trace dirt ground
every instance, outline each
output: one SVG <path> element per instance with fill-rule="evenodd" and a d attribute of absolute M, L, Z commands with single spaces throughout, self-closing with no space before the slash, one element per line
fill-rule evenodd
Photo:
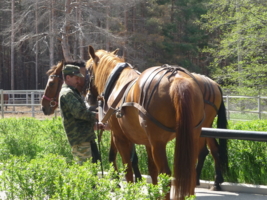
<path fill-rule="evenodd" d="M 8 118 L 13 117 L 17 118 L 26 117 L 33 117 L 32 112 L 32 107 L 30 106 L 9 106 L 6 111 L 6 108 L 4 108 L 4 118 Z M 56 116 L 61 116 L 58 109 L 56 115 L 55 114 L 48 116 L 44 115 L 42 111 L 41 110 L 40 106 L 35 106 L 34 109 L 34 117 L 37 119 L 50 119 Z M 0 120 L 2 117 L 2 109 L 0 112 Z"/>

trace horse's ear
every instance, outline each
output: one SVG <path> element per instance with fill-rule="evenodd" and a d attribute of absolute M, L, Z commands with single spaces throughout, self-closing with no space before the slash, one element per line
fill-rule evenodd
<path fill-rule="evenodd" d="M 94 49 L 90 44 L 88 48 L 89 56 L 93 59 L 95 55 L 95 53 Z"/>
<path fill-rule="evenodd" d="M 99 59 L 96 55 L 95 52 L 94 48 L 93 47 L 89 45 L 88 49 L 89 55 L 94 61 L 96 63 L 98 63 Z"/>
<path fill-rule="evenodd" d="M 63 68 L 65 64 L 65 60 L 63 59 L 60 63 L 59 61 L 56 67 L 55 72 L 56 74 L 60 74 L 61 73 Z"/>
<path fill-rule="evenodd" d="M 117 55 L 117 54 L 119 50 L 119 48 L 118 48 L 112 52 L 111 53 L 115 55 Z"/>

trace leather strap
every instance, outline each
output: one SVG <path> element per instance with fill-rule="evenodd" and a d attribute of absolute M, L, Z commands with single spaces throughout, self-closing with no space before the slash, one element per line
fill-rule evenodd
<path fill-rule="evenodd" d="M 106 83 L 104 92 L 103 92 L 102 96 L 104 96 L 104 100 L 105 98 L 106 102 L 110 94 L 112 88 L 120 75 L 123 70 L 124 69 L 129 66 L 128 63 L 120 63 L 115 66 L 115 67 L 112 71 L 108 78 Z"/>
<path fill-rule="evenodd" d="M 135 81 L 136 80 L 132 80 L 130 81 L 126 84 L 124 86 L 119 93 L 116 98 L 113 102 L 111 106 L 108 109 L 105 115 L 101 121 L 102 123 L 106 123 L 112 114 L 115 114 L 113 113 L 117 110 L 116 107 L 122 98 L 127 88 L 131 82 Z"/>

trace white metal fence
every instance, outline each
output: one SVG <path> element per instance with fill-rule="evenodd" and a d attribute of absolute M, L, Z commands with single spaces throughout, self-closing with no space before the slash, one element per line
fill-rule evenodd
<path fill-rule="evenodd" d="M 37 117 L 36 116 L 37 114 L 41 115 L 43 113 L 41 109 L 41 99 L 43 95 L 44 91 L 45 90 L 0 90 L 0 97 L 1 115 L 3 119 L 5 115 L 10 115 L 15 116 L 21 114 L 25 114 L 25 116 Z M 57 111 L 56 114 L 58 113 Z"/>
<path fill-rule="evenodd" d="M 44 92 L 44 90 L 0 90 L 0 99 L 1 113 L 2 119 L 6 115 L 10 114 L 27 113 L 34 117 L 38 114 L 39 115 L 43 114 L 41 110 L 40 102 Z M 227 118 L 233 120 L 248 120 L 263 119 L 267 119 L 267 96 L 230 96 L 226 95 L 228 96 L 224 96 L 224 100 L 227 112 Z M 4 102 L 4 95 L 8 95 L 8 100 Z M 8 108 L 7 110 L 5 109 L 6 105 Z M 57 109 L 56 116 L 58 113 Z"/>
<path fill-rule="evenodd" d="M 230 96 L 226 95 L 228 96 L 224 96 L 224 102 L 226 107 L 227 113 L 227 117 L 228 119 L 237 120 L 250 120 L 263 119 L 267 119 L 267 97 L 265 96 Z"/>

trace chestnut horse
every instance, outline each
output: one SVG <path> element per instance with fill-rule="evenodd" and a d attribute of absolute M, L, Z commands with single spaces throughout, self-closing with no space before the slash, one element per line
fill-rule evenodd
<path fill-rule="evenodd" d="M 202 127 L 212 127 L 213 122 L 216 116 L 218 116 L 217 123 L 217 128 L 227 128 L 227 119 L 225 105 L 224 106 L 222 91 L 219 85 L 214 81 L 207 77 L 203 75 L 192 73 L 192 74 L 199 84 L 203 95 L 205 106 L 205 118 L 203 122 Z M 207 138 L 201 137 L 199 140 L 198 161 L 196 170 L 197 174 L 197 178 L 196 182 L 199 186 L 201 172 L 205 159 L 209 152 L 207 147 L 209 147 L 214 160 L 215 166 L 215 179 L 214 184 L 211 190 L 221 190 L 220 184 L 224 181 L 222 174 L 222 172 L 226 172 L 228 170 L 227 139 L 219 139 L 219 145 L 215 138 Z M 113 162 L 114 167 L 117 169 L 116 162 L 116 156 L 117 150 L 111 138 L 111 144 L 109 158 L 110 161 Z M 132 151 L 132 160 L 134 164 L 135 178 L 137 179 L 142 178 L 138 168 L 138 159 L 136 153 Z M 103 50 L 98 50 L 99 59 L 100 58 L 109 52 Z M 88 103 L 93 106 L 97 101 L 92 102 L 92 101 Z M 116 50 L 111 53 L 116 54 L 118 50 Z M 91 86 L 93 88 L 93 92 L 95 95 L 95 88 Z"/>
<path fill-rule="evenodd" d="M 216 115 L 218 115 L 217 126 L 219 128 L 226 128 L 227 124 L 224 102 L 223 102 L 220 88 L 218 84 L 207 77 L 197 74 L 192 73 L 196 79 L 197 79 L 201 86 L 204 97 L 205 103 L 205 109 L 206 117 L 203 123 L 203 127 L 211 127 L 212 124 Z M 201 137 L 199 141 L 199 150 L 197 168 L 197 184 L 199 184 L 200 176 L 204 161 L 209 151 L 208 152 L 207 146 L 208 146 L 213 157 L 215 164 L 215 180 L 214 185 L 212 189 L 216 190 L 220 190 L 220 183 L 223 183 L 222 169 L 227 169 L 227 148 L 225 139 L 220 139 L 220 144 L 217 143 L 216 139 L 212 138 L 205 138 Z M 62 72 L 63 62 L 59 62 L 58 64 L 52 67 L 48 71 L 49 78 L 43 95 L 48 97 L 48 99 L 44 98 L 42 100 L 42 109 L 45 115 L 49 115 L 54 113 L 54 111 L 57 107 L 58 97 L 61 86 L 63 82 L 62 79 Z M 141 178 L 140 172 L 138 168 L 138 159 L 136 153 L 132 151 L 132 167 L 133 167 L 136 180 Z M 111 143 L 109 157 L 110 163 L 111 161 L 117 170 L 116 159 L 117 150 L 112 138 L 111 139 Z M 91 88 L 92 96 L 96 96 L 97 93 L 95 88 L 92 85 Z M 92 102 L 93 98 L 89 103 L 93 105 L 93 104 L 97 104 L 97 101 Z M 102 56 L 107 52 L 102 49 Z M 113 53 L 114 54 L 118 53 L 116 49 Z"/>
<path fill-rule="evenodd" d="M 148 166 L 153 184 L 157 184 L 157 177 L 159 173 L 164 173 L 171 176 L 171 171 L 168 165 L 166 153 L 166 146 L 169 141 L 176 138 L 173 172 L 174 181 L 174 199 L 184 200 L 186 196 L 194 194 L 194 190 L 196 183 L 196 172 L 195 167 L 197 160 L 197 151 L 201 130 L 201 125 L 205 116 L 203 95 L 197 82 L 191 75 L 174 67 L 153 67 L 146 70 L 140 74 L 122 59 L 110 53 L 100 56 L 90 45 L 89 52 L 91 58 L 87 63 L 87 67 L 94 79 L 94 83 L 100 96 L 104 92 L 105 108 L 111 110 L 118 105 L 120 109 L 116 109 L 116 115 L 111 115 L 108 121 L 111 129 L 114 143 L 122 158 L 123 163 L 127 164 L 126 175 L 126 180 L 133 183 L 133 178 L 130 153 L 134 144 L 140 144 L 145 145 L 148 156 Z M 165 198 L 170 200 L 170 193 L 168 193 Z M 116 99 L 123 92 L 123 98 Z"/>

